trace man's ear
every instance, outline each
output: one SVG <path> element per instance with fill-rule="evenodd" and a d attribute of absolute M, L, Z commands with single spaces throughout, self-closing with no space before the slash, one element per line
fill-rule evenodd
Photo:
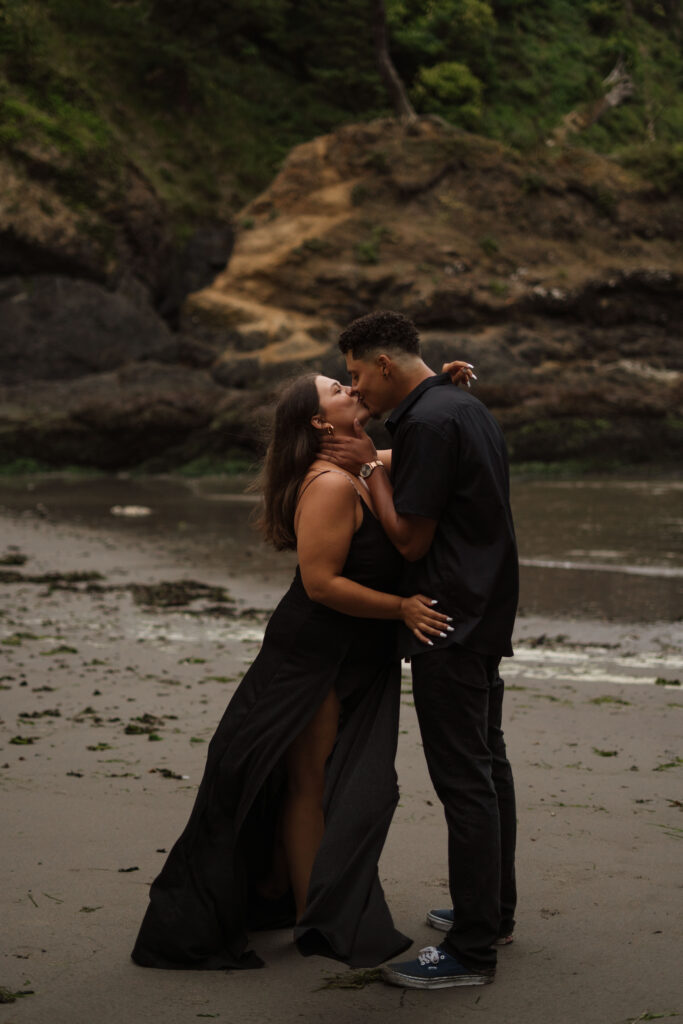
<path fill-rule="evenodd" d="M 383 353 L 376 356 L 376 364 L 380 370 L 383 378 L 387 378 L 391 376 L 392 362 L 391 358 Z"/>

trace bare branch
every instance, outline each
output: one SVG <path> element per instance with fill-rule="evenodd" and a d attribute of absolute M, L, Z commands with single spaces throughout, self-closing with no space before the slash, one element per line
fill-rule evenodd
<path fill-rule="evenodd" d="M 376 56 L 379 70 L 398 118 L 405 123 L 413 123 L 417 120 L 417 116 L 391 58 L 388 45 L 385 8 L 383 0 L 373 0 L 373 31 Z"/>
<path fill-rule="evenodd" d="M 573 110 L 563 117 L 561 122 L 546 141 L 548 145 L 562 144 L 570 133 L 579 133 L 585 130 L 597 121 L 609 110 L 621 104 L 630 98 L 636 91 L 635 85 L 621 57 L 615 66 L 603 81 L 603 85 L 609 88 L 603 97 L 589 105 Z"/>

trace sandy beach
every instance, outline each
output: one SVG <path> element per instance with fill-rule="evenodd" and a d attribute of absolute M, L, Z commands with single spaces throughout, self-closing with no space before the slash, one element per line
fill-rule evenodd
<path fill-rule="evenodd" d="M 5 512 L 2 516 L 0 608 L 0 786 L 2 794 L 2 987 L 17 998 L 0 1006 L 0 1024 L 118 1024 L 122 1021 L 185 1024 L 205 1018 L 228 1024 L 407 1020 L 435 1024 L 468 1019 L 486 1024 L 617 1024 L 683 1015 L 681 964 L 683 641 L 680 622 L 630 622 L 522 615 L 518 621 L 515 658 L 505 663 L 507 745 L 516 776 L 519 825 L 518 862 L 520 901 L 514 945 L 501 951 L 495 985 L 424 993 L 391 988 L 324 958 L 301 958 L 286 931 L 254 935 L 253 947 L 268 961 L 265 970 L 242 972 L 158 972 L 135 967 L 128 957 L 147 899 L 147 888 L 186 820 L 215 723 L 259 646 L 266 616 L 284 589 L 282 568 L 247 574 L 241 565 L 229 573 L 221 560 L 199 566 L 160 537 L 88 528 L 35 513 Z M 427 908 L 447 905 L 445 825 L 425 768 L 410 688 L 405 674 L 398 764 L 401 799 L 379 868 L 397 926 L 415 939 L 415 950 L 440 938 L 424 923 Z M 195 588 L 149 587 L 193 580 Z"/>

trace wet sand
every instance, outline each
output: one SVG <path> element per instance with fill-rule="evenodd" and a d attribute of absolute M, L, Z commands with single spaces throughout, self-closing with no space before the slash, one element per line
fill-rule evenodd
<path fill-rule="evenodd" d="M 1 554 L 25 554 L 27 562 L 0 568 L 24 578 L 0 584 L 2 860 L 2 987 L 30 993 L 0 1007 L 0 1024 L 118 1024 L 123 1021 L 177 1024 L 212 1018 L 223 1024 L 314 1021 L 337 1023 L 404 1020 L 437 1024 L 470 1018 L 486 1024 L 620 1024 L 683 1011 L 680 982 L 682 793 L 683 645 L 680 622 L 635 622 L 527 614 L 518 619 L 516 657 L 504 665 L 507 693 L 506 735 L 518 791 L 520 903 L 515 943 L 500 952 L 496 983 L 488 987 L 418 993 L 371 983 L 361 988 L 321 988 L 331 975 L 345 981 L 359 977 L 331 960 L 299 957 L 286 931 L 254 936 L 254 947 L 268 962 L 264 971 L 224 973 L 158 972 L 136 968 L 128 957 L 147 898 L 147 887 L 186 820 L 215 723 L 258 647 L 266 614 L 283 591 L 288 566 L 261 564 L 247 577 L 241 562 L 227 571 L 223 562 L 195 564 L 161 535 L 99 529 L 17 512 L 3 514 Z M 422 946 L 440 939 L 423 921 L 426 908 L 447 905 L 445 825 L 425 769 L 408 676 L 404 677 L 398 770 L 402 796 L 381 863 L 381 875 L 398 926 Z M 189 579 L 228 589 L 232 604 L 207 591 L 185 607 L 139 604 L 147 594 L 131 586 Z M 26 582 L 49 572 L 102 574 L 100 580 Z"/>

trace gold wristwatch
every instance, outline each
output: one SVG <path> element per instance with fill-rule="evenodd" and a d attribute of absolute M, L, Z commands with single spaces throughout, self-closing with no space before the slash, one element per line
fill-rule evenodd
<path fill-rule="evenodd" d="M 363 464 L 360 469 L 360 478 L 366 479 L 370 476 L 376 467 L 383 467 L 384 465 L 381 460 L 378 459 L 371 462 Z"/>

